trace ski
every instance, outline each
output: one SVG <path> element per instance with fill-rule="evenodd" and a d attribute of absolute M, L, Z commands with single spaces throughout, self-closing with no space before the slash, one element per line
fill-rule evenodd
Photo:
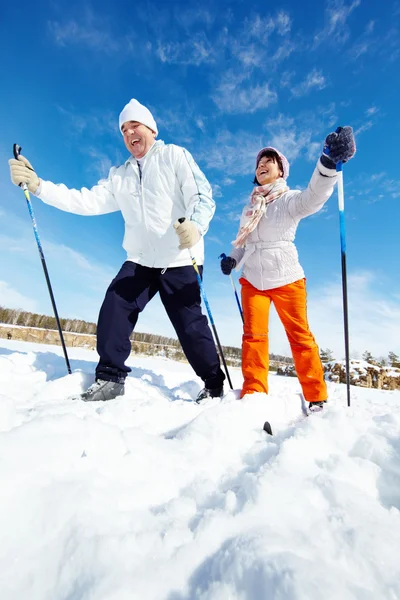
<path fill-rule="evenodd" d="M 316 405 L 310 407 L 309 403 L 307 407 L 307 403 L 304 399 L 303 395 L 300 392 L 299 394 L 301 401 L 301 414 L 296 418 L 291 421 L 287 424 L 287 428 L 297 424 L 302 421 L 306 418 L 314 414 L 317 414 L 323 411 L 324 406 Z M 272 427 L 270 421 L 265 421 L 263 426 L 263 430 L 269 435 L 273 436 Z"/>
<path fill-rule="evenodd" d="M 267 434 L 272 436 L 273 434 L 270 422 L 269 421 L 265 421 L 263 428 L 263 429 Z"/>

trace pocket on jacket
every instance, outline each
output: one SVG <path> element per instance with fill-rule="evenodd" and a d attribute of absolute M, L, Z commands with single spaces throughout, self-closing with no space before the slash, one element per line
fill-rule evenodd
<path fill-rule="evenodd" d="M 269 248 L 265 248 L 260 250 L 260 257 L 261 262 L 260 267 L 262 271 L 268 278 L 272 280 L 280 278 L 280 271 L 279 250 Z"/>

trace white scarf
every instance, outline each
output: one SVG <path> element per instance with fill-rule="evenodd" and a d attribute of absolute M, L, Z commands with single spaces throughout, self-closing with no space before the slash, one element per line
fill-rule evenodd
<path fill-rule="evenodd" d="M 265 214 L 266 206 L 289 190 L 284 179 L 280 178 L 269 184 L 255 187 L 250 197 L 249 203 L 244 211 L 242 216 L 240 228 L 236 238 L 232 243 L 237 248 L 244 247 L 248 236 L 257 226 L 263 215 Z"/>

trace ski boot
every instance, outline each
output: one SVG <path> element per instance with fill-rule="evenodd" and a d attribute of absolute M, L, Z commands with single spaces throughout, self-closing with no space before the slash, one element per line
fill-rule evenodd
<path fill-rule="evenodd" d="M 124 395 L 125 391 L 124 383 L 120 383 L 98 379 L 89 387 L 87 391 L 80 395 L 80 399 L 86 402 L 91 401 L 106 401 L 111 400 L 117 397 Z"/>
<path fill-rule="evenodd" d="M 221 387 L 210 389 L 206 388 L 206 387 L 201 390 L 198 395 L 195 401 L 196 403 L 200 403 L 205 400 L 211 398 L 221 398 L 223 395 L 223 386 L 219 386 Z"/>
<path fill-rule="evenodd" d="M 327 401 L 325 400 L 323 401 L 309 402 L 309 406 L 308 407 L 310 412 L 318 412 L 323 410 L 324 406 L 324 405 Z"/>

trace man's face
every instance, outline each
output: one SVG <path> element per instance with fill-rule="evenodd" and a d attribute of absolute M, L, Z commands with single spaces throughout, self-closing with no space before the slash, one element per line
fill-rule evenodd
<path fill-rule="evenodd" d="M 128 150 L 135 158 L 139 159 L 143 157 L 151 147 L 153 145 L 156 134 L 148 127 L 136 121 L 128 121 L 122 124 L 121 130 L 124 138 L 125 145 Z"/>

